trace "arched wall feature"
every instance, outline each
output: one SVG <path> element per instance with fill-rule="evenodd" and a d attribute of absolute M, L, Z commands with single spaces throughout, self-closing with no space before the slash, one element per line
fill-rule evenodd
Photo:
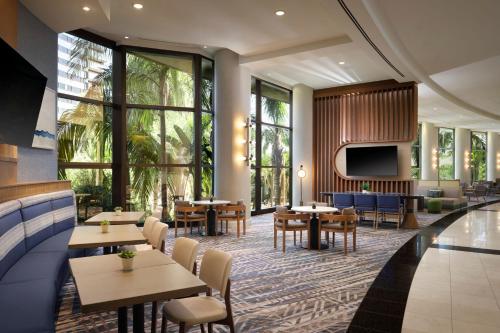
<path fill-rule="evenodd" d="M 413 181 L 409 179 L 401 179 L 353 178 L 344 176 L 338 172 L 335 163 L 337 154 L 346 144 L 372 144 L 377 145 L 383 143 L 399 143 L 412 142 L 417 136 L 418 127 L 417 112 L 417 87 L 414 82 L 400 83 L 393 80 L 389 80 L 363 84 L 314 91 L 313 123 L 313 155 L 314 165 L 313 172 L 314 196 L 317 201 L 320 197 L 320 192 L 329 191 L 359 191 L 362 183 L 368 182 L 372 191 L 383 192 L 393 192 L 412 193 Z"/>

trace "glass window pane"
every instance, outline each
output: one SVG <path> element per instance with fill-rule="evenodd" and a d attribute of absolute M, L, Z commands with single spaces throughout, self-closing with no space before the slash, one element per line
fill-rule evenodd
<path fill-rule="evenodd" d="M 471 134 L 471 154 L 470 156 L 471 164 L 470 164 L 472 180 L 473 182 L 477 181 L 486 180 L 486 170 L 487 166 L 486 162 L 487 154 L 487 136 L 485 132 L 477 132 L 473 131 Z"/>
<path fill-rule="evenodd" d="M 58 180 L 70 180 L 72 188 L 76 194 L 76 199 L 78 203 L 78 216 L 82 219 L 91 217 L 103 211 L 110 211 L 113 209 L 112 202 L 112 171 L 109 169 L 58 169 Z"/>
<path fill-rule="evenodd" d="M 251 169 L 251 209 L 253 212 L 256 208 L 256 199 L 255 194 L 256 189 L 255 185 L 256 177 L 256 171 L 255 169 Z"/>
<path fill-rule="evenodd" d="M 192 57 L 177 56 L 140 52 L 129 52 L 127 56 L 126 84 L 127 88 L 127 103 L 132 104 L 153 105 L 187 107 L 194 107 L 194 98 L 193 63 Z"/>
<path fill-rule="evenodd" d="M 128 112 L 127 124 L 128 152 L 129 164 L 191 164 L 194 160 L 194 113 L 190 112 L 131 109 Z"/>
<path fill-rule="evenodd" d="M 163 168 L 155 167 L 130 167 L 129 172 L 130 191 L 129 195 L 131 203 L 137 209 L 142 209 L 154 216 L 159 218 L 163 221 L 173 220 L 173 209 L 175 200 L 179 199 L 188 200 L 193 200 L 194 196 L 194 169 L 190 167 L 168 167 Z"/>
<path fill-rule="evenodd" d="M 286 129 L 272 126 L 262 125 L 262 140 L 261 144 L 262 150 L 261 166 L 289 166 L 289 153 L 290 131 Z"/>
<path fill-rule="evenodd" d="M 289 168 L 262 168 L 261 171 L 261 209 L 270 208 L 279 205 L 289 205 Z"/>
<path fill-rule="evenodd" d="M 202 78 L 201 85 L 201 100 L 202 110 L 208 111 L 212 111 L 213 107 L 213 88 L 214 80 L 213 61 L 203 58 L 201 64 L 202 68 L 202 72 L 201 74 Z"/>
<path fill-rule="evenodd" d="M 267 123 L 290 127 L 290 120 L 289 118 L 290 114 L 289 109 L 290 105 L 282 101 L 277 100 L 265 97 L 262 97 L 262 122 Z"/>
<path fill-rule="evenodd" d="M 438 137 L 439 143 L 439 147 L 441 148 L 445 148 L 454 149 L 454 131 L 453 129 L 445 128 L 439 128 L 439 139 Z"/>
<path fill-rule="evenodd" d="M 208 113 L 202 113 L 202 165 L 213 165 L 214 158 L 213 153 L 213 119 L 212 114 Z"/>
<path fill-rule="evenodd" d="M 213 196 L 213 169 L 210 167 L 203 167 L 202 170 L 202 183 L 201 196 L 204 198 L 209 198 L 212 194 Z"/>
<path fill-rule="evenodd" d="M 451 180 L 455 178 L 454 175 L 454 157 L 453 150 L 445 149 L 446 150 L 441 149 L 439 153 L 439 178 L 443 180 Z"/>
<path fill-rule="evenodd" d="M 111 163 L 112 157 L 112 111 L 110 107 L 80 102 L 72 100 L 59 98 L 58 103 L 58 158 L 60 162 L 84 162 Z"/>
<path fill-rule="evenodd" d="M 78 96 L 103 101 L 112 101 L 112 50 L 101 45 L 93 43 L 66 33 L 62 33 L 58 35 L 58 92 L 70 95 Z"/>

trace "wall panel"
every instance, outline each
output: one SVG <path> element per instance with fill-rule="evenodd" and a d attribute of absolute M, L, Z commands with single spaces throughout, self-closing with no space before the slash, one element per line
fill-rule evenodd
<path fill-rule="evenodd" d="M 392 192 L 411 193 L 413 189 L 413 181 L 409 179 L 354 179 L 341 175 L 336 168 L 335 161 L 336 154 L 345 145 L 353 143 L 364 143 L 369 144 L 410 142 L 416 139 L 417 131 L 417 87 L 414 82 L 400 83 L 393 80 L 358 85 L 318 90 L 314 92 L 313 121 L 313 157 L 314 161 L 313 176 L 313 192 L 316 200 L 320 198 L 319 192 L 336 191 L 359 191 L 362 183 L 369 182 L 372 190 L 378 192 Z"/>

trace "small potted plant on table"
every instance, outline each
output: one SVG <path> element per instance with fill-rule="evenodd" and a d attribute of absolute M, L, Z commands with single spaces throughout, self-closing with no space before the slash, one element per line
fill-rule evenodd
<path fill-rule="evenodd" d="M 370 189 L 370 187 L 369 183 L 365 182 L 366 183 L 362 183 L 361 187 L 362 193 L 369 193 Z"/>
<path fill-rule="evenodd" d="M 109 227 L 110 223 L 108 220 L 104 220 L 100 222 L 101 229 L 102 233 L 107 233 L 109 231 Z"/>
<path fill-rule="evenodd" d="M 122 259 L 122 265 L 123 271 L 129 271 L 133 270 L 133 260 L 136 255 L 136 252 L 131 251 L 127 250 L 125 250 L 121 252 L 117 255 Z"/>
<path fill-rule="evenodd" d="M 115 206 L 114 211 L 116 216 L 120 216 L 122 213 L 122 207 L 118 207 L 120 206 L 116 207 Z"/>

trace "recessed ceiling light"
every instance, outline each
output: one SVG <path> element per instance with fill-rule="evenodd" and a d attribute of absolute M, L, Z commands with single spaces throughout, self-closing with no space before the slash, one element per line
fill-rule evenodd
<path fill-rule="evenodd" d="M 140 3 L 134 3 L 133 6 L 134 8 L 139 10 L 142 9 L 143 9 L 143 5 Z"/>
<path fill-rule="evenodd" d="M 340 61 L 339 63 L 340 65 L 344 65 L 346 63 L 344 61 Z"/>
<path fill-rule="evenodd" d="M 125 39 L 129 39 L 129 36 L 124 36 Z"/>
<path fill-rule="evenodd" d="M 435 107 L 433 107 L 433 110 L 436 111 L 438 109 Z"/>
<path fill-rule="evenodd" d="M 204 44 L 203 49 L 207 49 L 208 47 L 209 46 L 205 45 Z"/>
<path fill-rule="evenodd" d="M 90 7 L 86 6 L 82 7 L 82 10 L 86 12 L 89 12 L 90 11 Z"/>
<path fill-rule="evenodd" d="M 281 10 L 277 10 L 275 13 L 275 15 L 280 16 L 281 16 L 285 15 L 285 11 Z"/>

